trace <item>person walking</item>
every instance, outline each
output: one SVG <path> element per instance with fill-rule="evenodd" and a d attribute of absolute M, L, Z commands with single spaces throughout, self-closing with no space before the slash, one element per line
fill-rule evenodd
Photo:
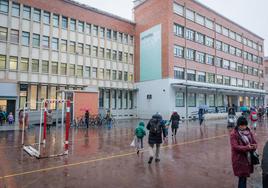
<path fill-rule="evenodd" d="M 247 182 L 247 176 L 248 178 L 252 172 L 253 174 L 253 165 L 251 162 L 251 157 L 250 153 L 256 150 L 257 148 L 257 143 L 252 133 L 248 127 L 248 122 L 244 116 L 240 116 L 237 121 L 237 125 L 236 126 L 232 131 L 230 135 L 231 148 L 232 156 L 232 164 L 234 175 L 238 177 L 238 188 L 246 188 Z"/>
<path fill-rule="evenodd" d="M 4 117 L 2 110 L 0 108 L 0 126 L 2 126 L 3 125 Z"/>
<path fill-rule="evenodd" d="M 154 150 L 153 152 L 154 145 L 156 145 L 155 160 L 155 162 L 159 162 L 160 160 L 159 156 L 160 152 L 160 146 L 162 143 L 162 134 L 165 134 L 164 129 L 165 125 L 161 115 L 158 113 L 154 115 L 153 115 L 149 122 L 148 123 L 146 128 L 149 130 L 149 136 L 148 140 L 149 146 L 149 153 L 150 155 L 148 163 L 151 164 L 154 156 Z M 165 138 L 165 135 L 164 136 Z"/>
<path fill-rule="evenodd" d="M 14 121 L 14 117 L 12 112 L 10 112 L 8 116 L 8 121 L 9 125 L 12 125 Z"/>
<path fill-rule="evenodd" d="M 268 188 L 268 141 L 267 141 L 263 149 L 262 164 L 261 162 L 262 172 L 263 170 L 262 175 L 263 188 Z"/>
<path fill-rule="evenodd" d="M 139 121 L 139 125 L 136 127 L 135 131 L 135 135 L 137 138 L 137 147 L 136 145 L 137 149 L 137 154 L 139 154 L 139 152 L 142 148 L 143 150 L 143 138 L 146 134 L 144 126 L 145 126 L 144 122 L 142 120 L 140 123 Z"/>
<path fill-rule="evenodd" d="M 172 136 L 176 136 L 177 132 L 177 130 L 179 127 L 180 116 L 179 115 L 177 112 L 173 112 L 173 113 L 170 118 L 171 125 L 172 131 Z"/>
<path fill-rule="evenodd" d="M 89 127 L 89 112 L 90 111 L 86 110 L 85 115 L 85 123 L 87 127 L 88 129 Z"/>
<path fill-rule="evenodd" d="M 199 121 L 200 127 L 201 125 L 204 120 L 204 109 L 202 108 L 200 108 L 198 112 Z"/>
<path fill-rule="evenodd" d="M 256 113 L 255 109 L 252 109 L 251 113 L 250 114 L 250 118 L 252 125 L 254 128 L 254 130 L 256 130 L 258 117 L 257 115 L 257 111 Z"/>

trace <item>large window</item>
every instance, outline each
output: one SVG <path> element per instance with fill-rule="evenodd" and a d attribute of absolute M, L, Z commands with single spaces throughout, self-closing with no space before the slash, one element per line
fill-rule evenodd
<path fill-rule="evenodd" d="M 88 66 L 86 66 L 85 69 L 85 76 L 86 78 L 90 78 L 91 76 L 91 68 Z"/>
<path fill-rule="evenodd" d="M 105 94 L 106 96 L 106 100 L 105 105 L 106 109 L 110 109 L 110 90 L 106 90 Z"/>
<path fill-rule="evenodd" d="M 206 105 L 206 94 L 204 94 L 200 93 L 199 95 L 198 93 L 198 103 L 199 107 L 201 105 Z"/>
<path fill-rule="evenodd" d="M 50 12 L 48 12 L 44 11 L 43 14 L 43 23 L 46 24 L 50 24 Z"/>
<path fill-rule="evenodd" d="M 1 27 L 0 28 L 0 40 L 5 41 L 7 41 L 7 28 Z"/>
<path fill-rule="evenodd" d="M 49 37 L 47 36 L 43 36 L 42 45 L 43 48 L 49 48 Z"/>
<path fill-rule="evenodd" d="M 60 70 L 60 74 L 63 75 L 67 75 L 67 64 L 65 63 L 61 63 Z"/>
<path fill-rule="evenodd" d="M 103 38 L 104 38 L 105 34 L 105 28 L 101 27 L 100 28 L 100 37 Z"/>
<path fill-rule="evenodd" d="M 38 34 L 33 34 L 33 40 L 32 42 L 33 44 L 32 43 L 33 47 L 40 47 L 40 35 Z"/>
<path fill-rule="evenodd" d="M 84 44 L 82 43 L 78 43 L 76 52 L 80 54 L 83 54 L 83 50 L 84 46 L 83 48 Z"/>
<path fill-rule="evenodd" d="M 206 82 L 206 76 L 205 72 L 199 72 L 197 73 L 198 79 L 198 81 L 201 82 Z"/>
<path fill-rule="evenodd" d="M 218 24 L 214 25 L 216 26 L 216 32 L 218 33 L 222 33 L 222 26 Z"/>
<path fill-rule="evenodd" d="M 41 10 L 39 9 L 34 9 L 33 18 L 34 21 L 39 22 L 41 21 Z"/>
<path fill-rule="evenodd" d="M 216 80 L 217 84 L 223 84 L 223 76 L 219 75 L 217 75 Z"/>
<path fill-rule="evenodd" d="M 106 37 L 107 39 L 111 39 L 111 29 L 107 29 L 106 32 Z"/>
<path fill-rule="evenodd" d="M 2 55 L 0 55 L 0 69 L 6 69 L 6 56 Z"/>
<path fill-rule="evenodd" d="M 223 43 L 222 46 L 222 51 L 226 53 L 229 53 L 229 45 L 225 43 Z"/>
<path fill-rule="evenodd" d="M 19 32 L 20 31 L 11 29 L 10 37 L 10 41 L 11 43 L 15 43 L 18 44 L 19 42 Z"/>
<path fill-rule="evenodd" d="M 28 32 L 22 32 L 22 45 L 30 46 L 29 45 L 30 37 L 30 33 Z"/>
<path fill-rule="evenodd" d="M 18 64 L 18 59 L 19 58 L 10 56 L 10 58 L 9 62 L 10 60 L 9 65 L 9 69 L 12 70 L 17 70 Z"/>
<path fill-rule="evenodd" d="M 124 93 L 124 108 L 127 109 L 128 107 L 128 93 L 126 90 Z"/>
<path fill-rule="evenodd" d="M 190 60 L 194 60 L 194 50 L 192 49 L 187 49 L 186 52 L 186 58 Z"/>
<path fill-rule="evenodd" d="M 230 79 L 231 85 L 232 86 L 237 86 L 237 79 L 236 78 L 232 78 Z"/>
<path fill-rule="evenodd" d="M 16 16 L 19 17 L 20 15 L 20 4 L 14 3 L 13 1 L 12 6 L 12 16 Z"/>
<path fill-rule="evenodd" d="M 80 32 L 84 32 L 84 22 L 80 21 L 78 21 L 78 31 Z"/>
<path fill-rule="evenodd" d="M 56 93 L 57 89 L 56 86 L 51 86 L 50 89 L 50 99 L 56 99 L 57 97 L 57 91 Z M 50 105 L 50 109 L 56 109 L 56 103 L 51 103 Z"/>
<path fill-rule="evenodd" d="M 184 27 L 180 25 L 176 24 L 174 24 L 174 34 L 177 36 L 183 37 L 184 35 Z"/>
<path fill-rule="evenodd" d="M 222 95 L 218 95 L 217 98 L 216 103 L 217 101 L 217 106 L 224 106 L 224 96 Z"/>
<path fill-rule="evenodd" d="M 49 62 L 47 61 L 42 61 L 42 73 L 48 73 L 49 71 Z"/>
<path fill-rule="evenodd" d="M 52 72 L 51 70 L 52 74 L 58 74 L 58 62 L 52 62 Z"/>
<path fill-rule="evenodd" d="M 79 77 L 83 77 L 83 66 L 81 65 L 77 65 L 77 74 L 75 74 Z"/>
<path fill-rule="evenodd" d="M 205 38 L 205 36 L 203 34 L 196 32 L 196 36 L 195 41 L 201 44 L 204 44 Z"/>
<path fill-rule="evenodd" d="M 122 94 L 123 96 L 122 92 L 123 94 L 122 90 L 119 90 L 118 97 L 119 105 L 119 109 L 122 109 L 123 105 L 123 97 Z"/>
<path fill-rule="evenodd" d="M 174 45 L 174 56 L 178 57 L 182 57 L 183 59 L 184 55 L 184 48 L 180 46 Z"/>
<path fill-rule="evenodd" d="M 122 78 L 122 71 L 118 71 L 118 80 L 120 80 L 121 82 Z"/>
<path fill-rule="evenodd" d="M 196 79 L 196 75 L 194 70 L 187 70 L 187 80 L 195 81 Z"/>
<path fill-rule="evenodd" d="M 116 80 L 117 78 L 117 74 L 116 70 L 113 70 L 112 73 L 112 80 Z"/>
<path fill-rule="evenodd" d="M 173 3 L 173 9 L 174 13 L 178 14 L 182 16 L 184 15 L 184 7 L 183 6 L 176 3 Z"/>
<path fill-rule="evenodd" d="M 59 25 L 59 15 L 53 14 L 53 25 L 54 27 L 58 27 Z"/>
<path fill-rule="evenodd" d="M 69 67 L 69 76 L 75 76 L 75 65 L 74 64 L 70 64 Z"/>
<path fill-rule="evenodd" d="M 177 79 L 184 79 L 184 69 L 183 68 L 175 67 L 174 68 L 174 78 Z"/>
<path fill-rule="evenodd" d="M 186 29 L 186 39 L 194 41 L 194 31 L 189 29 Z"/>
<path fill-rule="evenodd" d="M 236 51 L 235 53 L 235 47 L 231 46 L 230 47 L 230 54 L 235 55 Z"/>
<path fill-rule="evenodd" d="M 183 107 L 184 105 L 184 93 L 177 91 L 175 94 L 175 106 L 178 107 Z"/>
<path fill-rule="evenodd" d="M 124 81 L 128 81 L 128 72 L 124 72 Z"/>
<path fill-rule="evenodd" d="M 100 89 L 99 94 L 99 107 L 102 108 L 104 107 L 104 89 Z"/>
<path fill-rule="evenodd" d="M 196 61 L 200 63 L 204 63 L 205 61 L 205 54 L 201 52 L 196 52 Z"/>
<path fill-rule="evenodd" d="M 86 32 L 85 30 L 86 34 L 90 35 L 91 33 L 91 24 L 86 23 Z"/>
<path fill-rule="evenodd" d="M 222 42 L 221 41 L 217 41 L 216 39 L 216 49 L 218 50 L 222 50 Z"/>
<path fill-rule="evenodd" d="M 97 46 L 93 46 L 93 50 L 92 53 L 93 57 L 97 57 L 98 55 L 98 47 Z"/>
<path fill-rule="evenodd" d="M 208 97 L 208 104 L 210 107 L 214 107 L 215 105 L 215 95 L 213 94 L 209 94 Z"/>
<path fill-rule="evenodd" d="M 35 59 L 32 59 L 32 72 L 39 72 L 39 60 Z"/>
<path fill-rule="evenodd" d="M 92 69 L 92 78 L 96 79 L 98 77 L 97 73 L 97 69 L 98 68 L 94 67 Z"/>
<path fill-rule="evenodd" d="M 71 53 L 75 53 L 75 42 L 71 41 L 69 43 L 69 52 Z"/>
<path fill-rule="evenodd" d="M 194 21 L 194 16 L 195 18 L 194 14 L 195 16 L 194 11 L 187 9 L 186 10 L 186 18 L 192 21 Z"/>
<path fill-rule="evenodd" d="M 208 46 L 213 48 L 214 46 L 214 39 L 206 36 L 206 40 L 205 44 Z"/>
<path fill-rule="evenodd" d="M 111 70 L 107 69 L 106 70 L 106 74 L 105 78 L 106 80 L 110 80 L 111 78 Z"/>
<path fill-rule="evenodd" d="M 224 81 L 224 85 L 230 85 L 230 77 L 225 76 L 223 77 Z"/>
<path fill-rule="evenodd" d="M 97 37 L 98 35 L 98 26 L 94 25 L 93 28 L 93 36 Z"/>
<path fill-rule="evenodd" d="M 37 85 L 31 85 L 31 89 L 30 102 L 30 109 L 32 110 L 36 110 L 37 108 L 37 89 L 38 89 Z"/>
<path fill-rule="evenodd" d="M 85 55 L 86 55 L 90 56 L 91 54 L 91 45 L 86 44 L 85 47 Z"/>
<path fill-rule="evenodd" d="M 67 52 L 67 40 L 61 39 L 61 52 Z"/>
<path fill-rule="evenodd" d="M 208 19 L 206 19 L 205 24 L 206 27 L 210 29 L 213 29 L 213 21 Z"/>
<path fill-rule="evenodd" d="M 207 79 L 208 83 L 215 83 L 215 74 L 211 73 L 208 73 L 207 76 L 208 78 Z"/>
<path fill-rule="evenodd" d="M 237 64 L 237 71 L 241 73 L 243 72 L 243 65 L 238 63 Z"/>
<path fill-rule="evenodd" d="M 120 50 L 118 53 L 118 60 L 121 61 L 122 61 L 122 52 Z"/>
<path fill-rule="evenodd" d="M 67 29 L 68 27 L 68 18 L 63 16 L 62 19 L 62 29 Z"/>
<path fill-rule="evenodd" d="M 242 51 L 240 49 L 236 48 L 236 56 L 241 57 L 242 53 Z"/>
<path fill-rule="evenodd" d="M 29 65 L 29 59 L 27 58 L 21 58 L 20 67 L 20 71 L 28 71 Z"/>
<path fill-rule="evenodd" d="M 27 6 L 23 6 L 23 18 L 26 19 L 30 19 L 31 17 L 31 8 Z"/>
<path fill-rule="evenodd" d="M 230 62 L 227 60 L 223 59 L 223 68 L 228 69 L 230 68 Z"/>
<path fill-rule="evenodd" d="M 194 93 L 188 93 L 187 102 L 188 100 L 188 107 L 196 107 L 196 94 Z"/>
<path fill-rule="evenodd" d="M 115 50 L 113 50 L 112 58 L 115 62 L 117 59 L 117 51 Z"/>
<path fill-rule="evenodd" d="M 228 37 L 229 35 L 229 30 L 227 28 L 223 27 L 222 28 L 222 34 Z"/>
<path fill-rule="evenodd" d="M 104 56 L 104 48 L 100 47 L 99 53 L 99 57 L 102 58 L 104 58 L 105 54 Z"/>
<path fill-rule="evenodd" d="M 42 100 L 43 99 L 47 99 L 48 97 L 48 91 L 47 87 L 49 86 L 41 86 L 41 96 L 40 94 Z"/>
<path fill-rule="evenodd" d="M 75 31 L 76 29 L 76 20 L 72 19 L 70 19 L 70 29 L 71 31 Z"/>
<path fill-rule="evenodd" d="M 0 12 L 7 13 L 8 13 L 8 7 L 9 5 L 8 0 L 0 0 Z"/>
<path fill-rule="evenodd" d="M 59 39 L 58 38 L 54 38 L 53 36 L 52 41 L 52 49 L 54 50 L 58 50 L 59 48 Z"/>
<path fill-rule="evenodd" d="M 230 70 L 236 71 L 236 63 L 231 61 L 230 64 Z"/>
<path fill-rule="evenodd" d="M 198 14 L 196 14 L 196 23 L 203 25 L 205 25 L 205 18 L 202 16 Z"/>
<path fill-rule="evenodd" d="M 220 67 L 222 67 L 222 58 L 216 57 L 215 60 L 215 66 Z"/>
<path fill-rule="evenodd" d="M 116 101 L 117 101 L 116 90 L 112 90 L 112 109 L 116 109 L 117 104 Z"/>
<path fill-rule="evenodd" d="M 206 64 L 213 65 L 214 63 L 214 57 L 210 55 L 207 54 L 206 57 Z"/>

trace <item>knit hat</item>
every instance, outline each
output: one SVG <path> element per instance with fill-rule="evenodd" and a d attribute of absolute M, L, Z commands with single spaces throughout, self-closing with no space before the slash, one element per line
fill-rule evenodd
<path fill-rule="evenodd" d="M 139 126 L 143 126 L 144 128 L 145 125 L 143 121 L 141 121 L 140 123 L 139 121 Z"/>

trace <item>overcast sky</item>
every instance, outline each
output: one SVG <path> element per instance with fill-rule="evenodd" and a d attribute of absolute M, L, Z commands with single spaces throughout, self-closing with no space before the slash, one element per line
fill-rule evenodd
<path fill-rule="evenodd" d="M 201 2 L 216 11 L 244 27 L 260 36 L 265 39 L 264 47 L 265 49 L 265 56 L 268 56 L 268 0 L 198 0 Z M 75 0 L 80 2 L 99 9 L 115 14 L 121 17 L 133 20 L 132 12 L 133 4 L 133 0 Z"/>

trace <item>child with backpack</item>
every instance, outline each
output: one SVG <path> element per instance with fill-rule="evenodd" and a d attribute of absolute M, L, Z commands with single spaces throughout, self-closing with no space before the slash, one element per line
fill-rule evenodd
<path fill-rule="evenodd" d="M 137 154 L 139 154 L 139 152 L 142 148 L 143 150 L 143 138 L 146 134 L 144 126 L 145 126 L 144 122 L 141 121 L 137 127 L 136 127 L 135 131 L 135 135 L 137 138 L 137 146 L 136 144 L 137 150 Z"/>
<path fill-rule="evenodd" d="M 252 110 L 251 114 L 250 115 L 250 119 L 254 128 L 255 131 L 256 129 L 258 117 L 257 114 L 255 110 Z"/>

